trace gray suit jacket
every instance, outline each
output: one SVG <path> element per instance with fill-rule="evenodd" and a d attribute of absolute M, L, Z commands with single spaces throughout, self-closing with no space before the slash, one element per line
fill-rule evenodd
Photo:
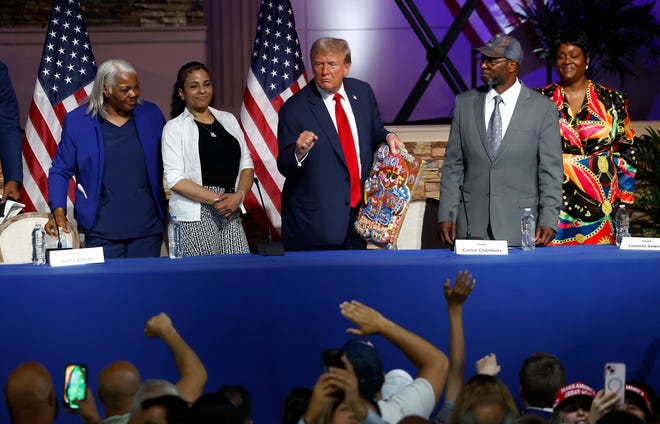
<path fill-rule="evenodd" d="M 465 202 L 472 237 L 489 238 L 487 230 L 490 221 L 494 239 L 507 241 L 509 246 L 521 246 L 520 218 L 524 208 L 530 207 L 537 218 L 537 224 L 556 229 L 561 201 L 563 172 L 561 143 L 556 106 L 544 96 L 530 89 L 523 84 L 511 120 L 495 158 L 490 158 L 484 119 L 485 98 L 489 87 L 483 87 L 460 94 L 456 98 L 454 114 L 442 171 L 438 222 L 455 222 L 457 226 L 457 238 L 464 238 L 466 234 L 466 218 L 459 187 L 463 186 Z"/>

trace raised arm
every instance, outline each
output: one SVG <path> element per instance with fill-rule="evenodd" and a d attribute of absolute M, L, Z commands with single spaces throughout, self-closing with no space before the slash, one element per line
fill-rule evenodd
<path fill-rule="evenodd" d="M 418 378 L 423 378 L 428 381 L 433 389 L 436 404 L 441 394 L 447 378 L 448 360 L 445 354 L 423 338 L 411 332 L 386 318 L 377 311 L 357 301 L 342 302 L 340 308 L 343 316 L 359 327 L 346 329 L 348 333 L 361 336 L 380 334 L 397 347 L 415 366 L 418 370 Z"/>
<path fill-rule="evenodd" d="M 465 348 L 462 309 L 463 304 L 470 294 L 476 283 L 472 276 L 466 269 L 458 272 L 452 288 L 450 279 L 447 279 L 444 284 L 444 294 L 446 301 L 448 310 L 450 335 L 449 344 L 449 368 L 447 376 L 447 380 L 445 396 L 445 401 L 455 401 L 462 388 L 464 379 L 465 359 Z"/>
<path fill-rule="evenodd" d="M 179 334 L 173 326 L 171 319 L 164 312 L 154 316 L 146 323 L 145 330 L 146 336 L 161 338 L 172 352 L 176 366 L 181 375 L 181 379 L 175 384 L 187 402 L 192 403 L 197 400 L 202 393 L 207 379 L 207 373 L 205 368 L 198 356 Z"/>

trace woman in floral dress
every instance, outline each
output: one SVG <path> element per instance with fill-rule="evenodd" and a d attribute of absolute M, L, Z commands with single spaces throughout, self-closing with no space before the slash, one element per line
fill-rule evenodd
<path fill-rule="evenodd" d="M 622 93 L 595 83 L 587 78 L 590 59 L 590 48 L 588 40 L 583 32 L 565 32 L 555 41 L 554 58 L 560 81 L 539 90 L 557 104 L 562 142 L 564 173 L 562 206 L 559 219 L 558 232 L 551 245 L 582 244 L 611 244 L 615 243 L 614 226 L 614 215 L 620 203 L 631 205 L 634 200 L 633 193 L 635 182 L 636 165 L 634 133 L 630 125 L 627 97 Z"/>

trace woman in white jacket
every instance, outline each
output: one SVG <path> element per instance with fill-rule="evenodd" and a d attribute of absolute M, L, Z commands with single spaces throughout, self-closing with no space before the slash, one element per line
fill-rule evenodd
<path fill-rule="evenodd" d="M 239 209 L 254 180 L 253 163 L 241 129 L 235 117 L 230 113 L 214 109 L 209 106 L 213 98 L 213 88 L 208 69 L 201 62 L 189 62 L 179 69 L 172 97 L 171 119 L 164 127 L 162 138 L 162 153 L 166 186 L 170 188 L 172 193 L 169 203 L 170 214 L 180 221 L 182 226 L 182 246 L 184 256 L 243 253 L 249 253 L 249 247 L 239 214 Z"/>

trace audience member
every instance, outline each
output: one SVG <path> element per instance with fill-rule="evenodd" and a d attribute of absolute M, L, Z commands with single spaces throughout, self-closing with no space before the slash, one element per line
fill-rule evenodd
<path fill-rule="evenodd" d="M 637 164 L 635 139 L 628 108 L 628 99 L 624 93 L 598 84 L 588 78 L 591 52 L 589 39 L 584 31 L 572 29 L 558 34 L 551 52 L 560 80 L 539 90 L 554 102 L 558 111 L 564 169 L 562 201 L 557 234 L 552 245 L 579 244 L 615 244 L 615 216 L 619 204 L 633 206 L 635 178 Z"/>
<path fill-rule="evenodd" d="M 513 423 L 517 417 L 516 415 L 517 411 L 512 411 L 507 404 L 500 400 L 484 397 L 483 398 L 477 399 L 472 406 L 468 407 L 463 417 L 461 422 L 467 424 L 513 424 Z"/>
<path fill-rule="evenodd" d="M 526 415 L 521 415 L 515 418 L 514 423 L 515 424 L 548 424 L 548 421 L 541 417 L 537 415 L 528 414 Z"/>
<path fill-rule="evenodd" d="M 307 409 L 312 396 L 313 391 L 306 387 L 296 387 L 289 392 L 284 401 L 283 414 L 279 424 L 296 424 L 303 415 Z"/>
<path fill-rule="evenodd" d="M 189 421 L 192 424 L 245 424 L 252 421 L 248 417 L 246 421 L 243 411 L 222 393 L 220 391 L 202 395 L 192 406 L 190 410 Z"/>
<path fill-rule="evenodd" d="M 146 399 L 141 404 L 142 412 L 139 417 L 135 419 L 132 423 L 137 424 L 188 424 L 188 420 L 189 410 L 187 402 L 179 396 L 173 395 L 165 395 Z"/>
<path fill-rule="evenodd" d="M 362 202 L 362 188 L 370 169 L 377 146 L 387 141 L 391 150 L 406 149 L 398 136 L 384 128 L 373 91 L 367 83 L 347 77 L 351 66 L 351 53 L 347 41 L 335 38 L 320 38 L 312 44 L 310 55 L 314 79 L 285 103 L 279 111 L 277 164 L 280 172 L 285 178 L 282 194 L 282 240 L 287 250 L 366 249 L 366 243 L 355 231 L 354 222 Z"/>
<path fill-rule="evenodd" d="M 237 410 L 238 414 L 237 424 L 251 424 L 252 420 L 251 416 L 252 412 L 251 398 L 249 392 L 244 386 L 236 385 L 227 385 L 217 391 L 231 401 Z"/>
<path fill-rule="evenodd" d="M 652 403 L 652 398 L 657 396 L 651 386 L 641 381 L 629 381 L 625 386 L 625 395 L 624 402 L 621 409 L 640 418 L 642 420 L 647 424 L 655 423 L 655 412 Z"/>
<path fill-rule="evenodd" d="M 450 421 L 451 424 L 462 424 L 468 415 L 474 420 L 482 419 L 489 424 L 493 422 L 487 420 L 495 420 L 499 417 L 508 419 L 512 422 L 519 414 L 518 408 L 509 390 L 504 383 L 494 376 L 482 374 L 478 374 L 469 379 L 463 386 L 456 400 L 455 406 Z"/>
<path fill-rule="evenodd" d="M 394 394 L 406 386 L 414 381 L 414 379 L 407 371 L 400 369 L 394 369 L 387 372 L 384 377 L 384 382 L 381 388 L 381 395 L 383 400 L 390 398 Z"/>
<path fill-rule="evenodd" d="M 543 352 L 538 352 L 525 359 L 522 365 L 519 374 L 519 380 L 520 384 L 519 393 L 524 405 L 521 412 L 524 415 L 536 415 L 549 422 L 552 415 L 555 396 L 560 388 L 566 384 L 565 370 L 561 362 L 556 356 Z"/>
<path fill-rule="evenodd" d="M 74 176 L 77 184 L 74 212 L 79 231 L 85 233 L 86 247 L 103 247 L 105 258 L 142 257 L 160 257 L 165 215 L 165 199 L 161 155 L 161 135 L 165 119 L 155 104 L 138 99 L 141 92 L 136 70 L 124 60 L 108 60 L 98 68 L 92 92 L 87 99 L 89 105 L 78 108 L 65 115 L 61 139 L 49 171 L 48 186 L 49 199 L 54 209 L 54 215 L 45 226 L 47 233 L 55 237 L 59 227 L 69 233 L 66 211 L 69 183 Z"/>
<path fill-rule="evenodd" d="M 12 424 L 52 424 L 58 412 L 58 405 L 54 390 L 52 378 L 48 370 L 40 363 L 33 361 L 27 361 L 19 366 L 10 373 L 5 388 L 5 402 L 7 406 Z"/>
<path fill-rule="evenodd" d="M 181 398 L 192 404 L 202 394 L 207 378 L 206 369 L 195 352 L 185 341 L 174 327 L 170 318 L 167 314 L 161 313 L 147 320 L 144 331 L 147 336 L 162 339 L 173 354 L 175 364 L 181 376 L 180 380 L 175 384 Z M 117 361 L 102 369 L 98 376 L 98 393 L 99 399 L 104 406 L 105 417 L 104 424 L 124 424 L 128 422 L 130 412 L 134 405 L 135 398 L 140 386 L 140 374 L 134 365 L 126 361 Z M 77 402 L 80 407 L 80 415 L 85 424 L 95 424 L 101 421 L 94 399 L 90 392 L 86 399 Z"/>
<path fill-rule="evenodd" d="M 166 396 L 177 397 L 186 403 L 176 385 L 165 380 L 150 379 L 143 382 L 135 396 L 133 402 L 130 412 L 128 424 L 146 424 L 151 420 L 156 420 L 157 416 L 159 420 L 157 424 L 165 424 L 164 420 L 166 416 L 165 408 L 157 404 L 151 405 L 144 401 Z"/>
<path fill-rule="evenodd" d="M 162 137 L 162 149 L 165 183 L 173 192 L 169 201 L 169 211 L 181 224 L 183 256 L 243 253 L 249 253 L 249 247 L 239 212 L 246 195 L 251 189 L 254 178 L 254 166 L 241 128 L 235 117 L 231 113 L 211 108 L 214 92 L 209 70 L 201 62 L 188 62 L 179 69 L 172 96 L 171 120 L 164 127 Z"/>
<path fill-rule="evenodd" d="M 636 415 L 632 414 L 622 410 L 614 409 L 605 414 L 597 421 L 593 424 L 642 424 L 645 422 Z"/>
<path fill-rule="evenodd" d="M 331 424 L 357 424 L 365 421 L 370 422 L 374 422 L 368 420 L 368 416 L 364 421 L 360 421 L 351 407 L 348 402 L 342 401 L 333 405 L 332 415 Z M 380 417 L 377 417 L 375 413 L 372 414 L 381 421 Z"/>
<path fill-rule="evenodd" d="M 405 417 L 401 420 L 400 420 L 398 424 L 426 424 L 430 423 L 430 421 L 422 417 L 414 415 L 406 417 Z"/>
<path fill-rule="evenodd" d="M 19 121 L 19 108 L 16 96 L 9 74 L 7 67 L 4 63 L 0 61 L 0 161 L 4 183 L 2 195 L 3 202 L 8 198 L 20 201 L 23 176 L 22 147 L 22 139 Z"/>
<path fill-rule="evenodd" d="M 319 377 L 314 387 L 309 404 L 302 417 L 298 420 L 298 424 L 343 424 L 348 420 L 378 424 L 385 423 L 371 407 L 362 392 L 364 384 L 370 384 L 361 376 L 356 374 L 352 363 L 345 354 L 342 359 L 345 368 L 331 367 Z"/>
<path fill-rule="evenodd" d="M 555 237 L 561 199 L 562 171 L 562 157 L 556 106 L 546 98 L 522 84 L 518 78 L 523 52 L 519 42 L 512 36 L 499 33 L 480 49 L 481 55 L 481 73 L 485 86 L 458 95 L 443 165 L 438 214 L 438 233 L 443 243 L 452 244 L 456 238 L 475 237 L 485 239 L 507 240 L 510 246 L 521 246 L 520 218 L 524 208 L 530 208 L 537 218 L 536 245 L 546 245 Z"/>
<path fill-rule="evenodd" d="M 587 421 L 590 423 L 595 423 L 605 414 L 615 408 L 619 398 L 615 391 L 606 393 L 603 389 L 596 393 L 594 389 L 587 385 L 581 382 L 576 382 L 561 387 L 556 394 L 553 406 L 553 414 L 550 420 L 550 424 L 574 424 Z"/>
<path fill-rule="evenodd" d="M 118 423 L 118 420 L 112 418 L 123 415 L 127 415 L 130 411 L 135 395 L 140 387 L 140 376 L 139 372 L 135 366 L 129 362 L 125 361 L 117 361 L 107 366 L 100 371 L 98 377 L 98 388 L 97 393 L 100 401 L 104 407 L 104 415 L 109 418 L 103 422 L 106 424 L 111 423 Z"/>
<path fill-rule="evenodd" d="M 417 379 L 386 400 L 382 400 L 381 389 L 384 381 L 382 364 L 379 354 L 370 342 L 360 339 L 353 339 L 344 344 L 343 349 L 347 358 L 351 363 L 359 380 L 359 392 L 363 399 L 368 402 L 371 409 L 379 410 L 384 422 L 396 422 L 409 415 L 430 416 L 443 390 L 447 378 L 448 362 L 446 355 L 424 339 L 386 318 L 377 311 L 356 301 L 342 303 L 340 307 L 342 315 L 355 324 L 358 328 L 349 328 L 346 332 L 358 336 L 381 335 L 401 351 L 418 370 Z"/>
<path fill-rule="evenodd" d="M 449 320 L 449 328 L 450 332 L 449 347 L 450 354 L 449 359 L 449 367 L 447 375 L 446 389 L 444 397 L 444 403 L 440 411 L 433 421 L 437 424 L 448 424 L 450 420 L 455 404 L 457 398 L 463 386 L 465 362 L 465 347 L 462 314 L 462 310 L 463 304 L 473 289 L 476 283 L 472 276 L 467 270 L 459 271 L 455 279 L 454 285 L 452 288 L 450 279 L 447 279 L 444 284 L 444 295 L 447 305 Z"/>

